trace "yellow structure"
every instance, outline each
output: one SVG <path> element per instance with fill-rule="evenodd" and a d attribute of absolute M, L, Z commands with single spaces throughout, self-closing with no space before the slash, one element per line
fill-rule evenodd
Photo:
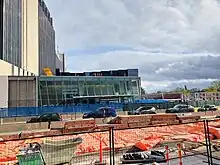
<path fill-rule="evenodd" d="M 50 69 L 51 68 L 46 68 L 42 69 L 44 70 L 45 75 L 49 76 L 53 76 L 53 74 Z"/>

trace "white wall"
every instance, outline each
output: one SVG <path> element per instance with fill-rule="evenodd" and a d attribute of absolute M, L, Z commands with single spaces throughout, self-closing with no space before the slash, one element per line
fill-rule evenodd
<path fill-rule="evenodd" d="M 63 66 L 63 64 L 65 65 L 64 61 L 63 63 L 63 59 L 65 60 L 65 55 L 60 53 L 58 53 L 56 59 L 56 68 L 59 68 L 61 72 L 64 72 L 63 67 L 65 70 L 65 66 Z"/>
<path fill-rule="evenodd" d="M 0 76 L 28 76 L 28 72 L 27 71 L 17 67 L 12 64 L 2 60 L 0 60 Z M 30 73 L 29 71 L 29 75 L 30 77 Z"/>
<path fill-rule="evenodd" d="M 38 27 L 39 29 L 38 23 L 39 25 L 38 16 L 38 0 L 23 0 L 23 18 L 22 29 L 23 33 L 22 38 L 22 46 L 23 54 L 22 63 L 22 67 L 23 69 L 35 74 L 36 75 L 40 74 L 39 73 L 39 42 Z"/>
<path fill-rule="evenodd" d="M 8 76 L 0 76 L 0 93 L 1 91 L 0 98 L 0 108 L 7 108 L 8 106 Z"/>
<path fill-rule="evenodd" d="M 1 60 L 0 61 L 0 76 L 3 76 L 16 75 L 16 76 L 19 75 L 19 68 L 5 61 Z"/>

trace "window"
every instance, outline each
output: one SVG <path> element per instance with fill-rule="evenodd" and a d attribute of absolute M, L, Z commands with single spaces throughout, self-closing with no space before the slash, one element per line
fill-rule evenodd
<path fill-rule="evenodd" d="M 42 122 L 47 122 L 49 120 L 50 116 L 50 114 L 45 114 L 41 116 L 40 115 L 39 121 Z"/>
<path fill-rule="evenodd" d="M 43 106 L 44 105 L 60 105 L 63 101 L 64 103 L 68 100 L 73 100 L 73 98 L 78 98 L 78 96 L 96 96 L 98 99 L 100 96 L 104 96 L 114 95 L 119 97 L 119 95 L 128 95 L 129 97 L 133 95 L 135 96 L 139 95 L 134 92 L 129 92 L 128 87 L 131 91 L 135 90 L 139 90 L 139 86 L 132 87 L 132 83 L 130 78 L 116 78 L 108 77 L 110 78 L 102 77 L 70 77 L 66 76 L 64 77 L 60 76 L 56 77 L 51 76 L 53 77 L 39 77 L 39 84 L 38 82 L 39 88 L 39 105 Z M 94 98 L 88 99 L 87 97 L 88 102 L 96 102 L 90 100 L 94 100 Z M 135 80 L 136 84 L 139 80 Z M 83 98 L 80 102 L 82 102 Z M 118 100 L 118 98 L 115 99 Z M 126 84 L 131 84 L 129 85 Z"/>
<path fill-rule="evenodd" d="M 51 114 L 51 120 L 54 121 L 59 121 L 60 117 L 59 114 Z"/>

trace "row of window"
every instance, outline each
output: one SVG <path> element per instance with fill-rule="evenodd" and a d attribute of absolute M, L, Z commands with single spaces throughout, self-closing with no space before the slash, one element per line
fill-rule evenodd
<path fill-rule="evenodd" d="M 55 42 L 55 33 L 53 28 L 49 22 L 48 21 L 42 9 L 40 7 L 39 9 L 39 59 L 40 65 L 39 70 L 40 74 L 43 74 L 43 69 L 46 68 L 50 68 L 53 73 L 55 73 L 56 65 L 56 61 Z"/>
<path fill-rule="evenodd" d="M 4 6 L 3 11 L 4 9 L 3 20 L 3 60 L 13 64 L 19 67 L 21 67 L 21 60 L 22 49 L 21 51 L 22 45 L 21 47 L 22 41 L 22 1 L 18 0 L 4 0 Z"/>
<path fill-rule="evenodd" d="M 50 13 L 44 1 L 45 0 L 38 0 L 39 4 L 39 5 L 41 9 L 44 13 L 44 14 L 50 23 L 52 27 L 53 25 L 52 18 L 50 17 Z"/>
<path fill-rule="evenodd" d="M 62 81 L 40 81 L 39 84 L 39 99 L 42 103 L 41 102 L 42 105 L 49 104 L 57 105 L 65 100 L 71 100 L 75 98 L 88 97 L 95 97 L 119 96 L 117 97 L 124 96 L 139 96 L 140 92 L 139 79 L 138 79 L 131 81 L 132 80 L 122 81 L 117 80 L 113 81 Z"/>

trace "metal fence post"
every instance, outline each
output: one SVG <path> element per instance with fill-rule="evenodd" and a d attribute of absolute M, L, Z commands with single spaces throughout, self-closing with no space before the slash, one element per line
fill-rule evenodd
<path fill-rule="evenodd" d="M 211 146 L 212 148 L 211 144 L 209 131 L 209 127 L 208 120 L 206 120 L 207 131 L 208 139 L 208 143 L 210 155 L 210 161 L 211 165 L 213 164 L 212 157 L 212 151 Z"/>
<path fill-rule="evenodd" d="M 115 165 L 115 160 L 114 155 L 115 157 L 114 150 L 115 152 L 114 147 L 114 129 L 115 128 L 111 127 L 109 129 L 109 139 L 110 153 L 109 151 L 110 155 L 110 165 Z"/>
<path fill-rule="evenodd" d="M 206 121 L 204 119 L 203 123 L 204 121 L 204 129 L 205 137 L 206 145 L 207 155 L 208 161 L 208 165 L 210 165 L 210 161 L 209 152 L 208 142 L 207 135 L 206 125 Z"/>
<path fill-rule="evenodd" d="M 111 128 L 109 128 L 109 147 L 110 161 L 110 165 L 112 165 L 112 142 L 111 135 L 112 137 L 111 133 L 112 135 Z"/>
<path fill-rule="evenodd" d="M 114 151 L 115 153 L 114 144 L 114 128 L 111 128 L 112 134 L 111 133 L 112 139 L 112 152 L 113 150 L 112 154 L 113 160 L 112 164 L 115 165 L 115 156 Z"/>

